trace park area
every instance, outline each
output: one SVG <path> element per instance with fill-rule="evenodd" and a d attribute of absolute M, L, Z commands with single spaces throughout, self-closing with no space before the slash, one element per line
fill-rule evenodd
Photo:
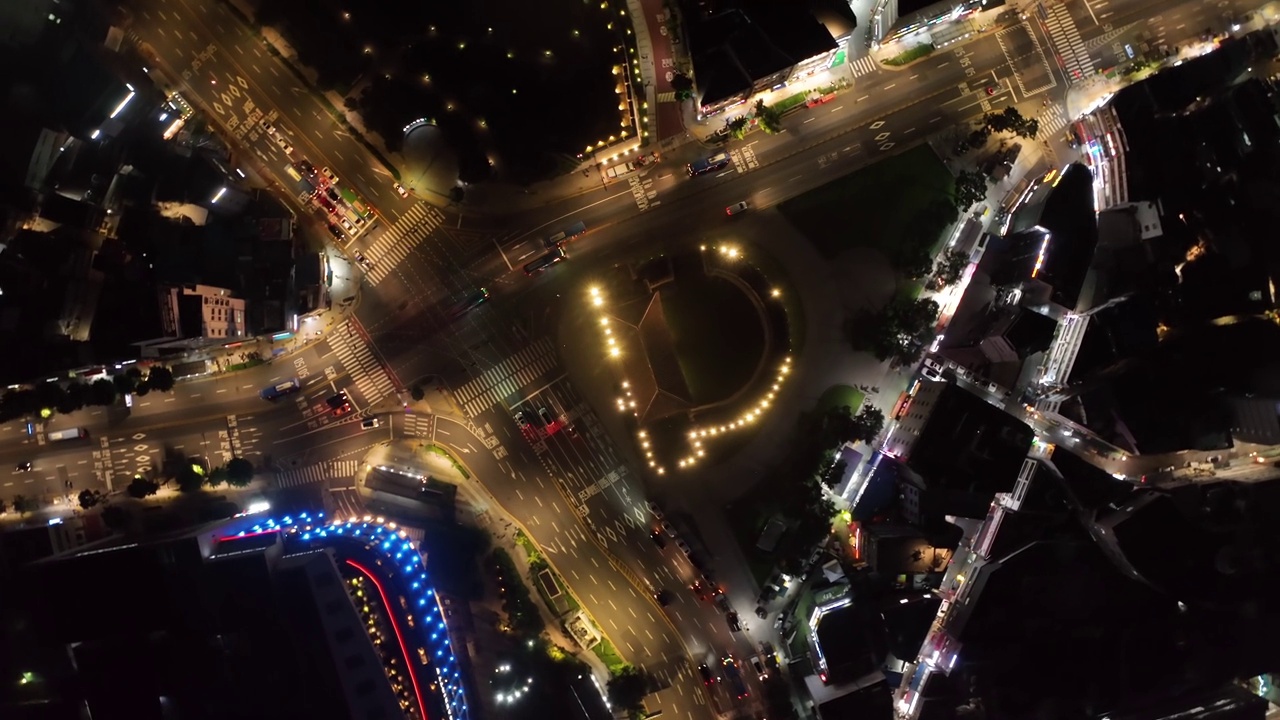
<path fill-rule="evenodd" d="M 876 249 L 889 258 L 896 257 L 898 244 L 911 235 L 910 228 L 914 220 L 939 198 L 949 198 L 954 190 L 952 174 L 927 144 L 922 145 L 881 161 L 783 202 L 779 208 L 784 217 L 809 239 L 824 257 L 831 260 L 847 250 L 863 247 Z"/>
<path fill-rule="evenodd" d="M 305 0 L 264 0 L 258 14 L 259 23 L 277 28 L 296 50 L 302 63 L 316 71 L 320 86 L 347 96 L 349 108 L 358 109 L 368 126 L 383 137 L 391 151 L 398 151 L 405 125 L 424 117 L 440 125 L 459 154 L 460 171 L 464 180 L 479 180 L 492 171 L 514 179 L 529 179 L 571 166 L 585 148 L 624 131 L 617 87 L 627 74 L 615 75 L 613 67 L 627 63 L 630 23 L 614 2 L 488 0 L 480 3 L 414 3 L 406 0 L 318 7 Z"/>
<path fill-rule="evenodd" d="M 699 271 L 680 274 L 678 282 L 663 288 L 661 299 L 681 369 L 695 405 L 706 405 L 726 400 L 745 387 L 751 379 L 764 351 L 764 332 L 759 315 L 743 292 L 728 279 L 706 275 Z"/>

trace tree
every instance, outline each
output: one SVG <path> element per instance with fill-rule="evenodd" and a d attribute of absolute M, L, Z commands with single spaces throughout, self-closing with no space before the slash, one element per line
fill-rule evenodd
<path fill-rule="evenodd" d="M 955 207 L 962 211 L 967 209 L 984 198 L 987 192 L 987 183 L 982 174 L 976 171 L 962 171 L 956 178 L 954 188 Z"/>
<path fill-rule="evenodd" d="M 133 498 L 140 499 L 154 495 L 158 492 L 160 485 L 155 482 L 136 475 L 126 488 L 126 493 Z"/>
<path fill-rule="evenodd" d="M 227 466 L 219 466 L 211 471 L 206 481 L 207 485 L 212 488 L 218 487 L 228 482 L 230 476 Z"/>
<path fill-rule="evenodd" d="M 233 487 L 241 488 L 247 486 L 253 479 L 255 471 L 252 463 L 245 458 L 235 457 L 226 465 L 227 475 L 227 483 Z"/>
<path fill-rule="evenodd" d="M 101 492 L 95 490 L 85 489 L 79 493 L 78 498 L 79 506 L 83 509 L 87 510 L 101 503 L 104 498 Z"/>
<path fill-rule="evenodd" d="M 692 91 L 694 87 L 693 80 L 683 73 L 675 73 L 672 77 L 670 84 L 673 90 L 677 92 L 686 91 Z"/>
<path fill-rule="evenodd" d="M 937 263 L 934 270 L 935 286 L 940 289 L 958 282 L 969 263 L 969 254 L 961 250 L 953 249 L 947 251 Z"/>
<path fill-rule="evenodd" d="M 138 379 L 136 375 L 127 372 L 121 374 L 115 375 L 112 379 L 116 392 L 122 395 L 132 393 L 136 390 Z"/>
<path fill-rule="evenodd" d="M 649 690 L 649 678 L 643 671 L 631 665 L 626 665 L 612 675 L 607 684 L 607 692 L 610 703 L 613 707 L 622 709 L 629 713 L 640 712 L 643 708 L 643 699 Z"/>
<path fill-rule="evenodd" d="M 891 360 L 896 366 L 905 365 L 915 361 L 927 343 L 931 340 L 940 307 L 933 300 L 896 297 L 877 313 L 864 319 L 863 328 L 866 334 L 866 338 L 856 338 L 880 360 Z"/>
<path fill-rule="evenodd" d="M 0 498 L 0 515 L 6 512 L 8 508 L 7 502 Z"/>
<path fill-rule="evenodd" d="M 745 135 L 749 122 L 749 118 L 740 116 L 726 121 L 726 127 L 735 139 L 742 139 Z"/>
<path fill-rule="evenodd" d="M 415 401 L 422 401 L 425 397 L 425 391 L 421 384 L 415 384 L 410 389 L 411 398 Z"/>
<path fill-rule="evenodd" d="M 102 406 L 108 406 L 113 404 L 117 397 L 117 392 L 115 383 L 111 379 L 102 378 L 95 381 L 89 386 L 87 396 L 87 403 L 91 405 Z"/>
<path fill-rule="evenodd" d="M 205 477 L 199 467 L 189 462 L 184 462 L 174 478 L 177 484 L 179 491 L 185 493 L 190 493 L 198 491 L 204 483 Z"/>
<path fill-rule="evenodd" d="M 35 501 L 27 498 L 22 494 L 14 496 L 12 503 L 13 510 L 21 515 L 34 511 L 37 507 Z"/>
<path fill-rule="evenodd" d="M 991 129 L 984 124 L 970 133 L 966 139 L 966 144 L 970 149 L 983 147 L 991 136 Z"/>
<path fill-rule="evenodd" d="M 153 366 L 148 372 L 146 384 L 152 389 L 164 392 L 170 391 L 174 386 L 175 380 L 171 370 L 164 366 Z"/>
<path fill-rule="evenodd" d="M 101 517 L 105 526 L 114 531 L 122 531 L 128 526 L 131 519 L 130 513 L 124 508 L 118 505 L 108 505 L 102 510 Z"/>
<path fill-rule="evenodd" d="M 754 109 L 756 118 L 762 130 L 769 134 L 776 134 L 782 130 L 782 115 L 776 108 L 770 107 L 765 105 L 762 99 L 756 101 Z"/>
<path fill-rule="evenodd" d="M 864 405 L 858 414 L 852 418 L 852 424 L 851 435 L 858 440 L 869 442 L 879 435 L 885 424 L 884 412 L 874 405 Z"/>
<path fill-rule="evenodd" d="M 1014 129 L 1014 133 L 1019 137 L 1030 140 L 1035 138 L 1038 134 L 1039 128 L 1039 123 L 1037 119 L 1031 119 Z"/>
<path fill-rule="evenodd" d="M 799 717 L 791 700 L 791 693 L 788 684 L 778 672 L 772 672 L 763 684 L 763 691 L 764 699 L 767 710 L 767 716 L 773 720 L 795 720 Z"/>
<path fill-rule="evenodd" d="M 895 249 L 892 261 L 895 268 L 904 276 L 910 279 L 919 279 L 927 276 L 933 268 L 933 261 L 929 251 L 931 243 L 922 238 L 910 237 Z"/>

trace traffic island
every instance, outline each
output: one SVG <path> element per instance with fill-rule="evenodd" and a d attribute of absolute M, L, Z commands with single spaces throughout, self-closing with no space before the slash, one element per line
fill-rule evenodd
<path fill-rule="evenodd" d="M 408 513 L 412 517 L 442 522 L 454 522 L 459 488 L 469 480 L 470 472 L 443 447 L 416 440 L 401 440 L 382 444 L 366 456 L 355 477 L 357 492 L 371 508 L 379 508 L 390 514 Z"/>

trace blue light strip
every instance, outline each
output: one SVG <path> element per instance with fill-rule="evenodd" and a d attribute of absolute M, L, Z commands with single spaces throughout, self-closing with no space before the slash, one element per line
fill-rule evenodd
<path fill-rule="evenodd" d="M 421 558 L 411 541 L 400 537 L 396 529 L 368 516 L 361 520 L 327 521 L 323 513 L 311 514 L 304 512 L 297 517 L 285 516 L 279 519 L 269 518 L 238 534 L 243 535 L 280 529 L 300 541 L 340 550 L 342 544 L 352 542 L 363 548 L 367 545 L 379 551 L 388 562 L 368 567 L 382 572 L 384 581 L 399 580 L 416 607 L 421 609 L 415 617 L 415 627 L 405 632 L 408 637 L 416 637 L 430 654 L 445 708 L 452 720 L 468 720 L 469 714 L 459 667 L 452 650 L 439 601 L 429 584 Z M 388 612 L 395 612 L 396 608 L 387 608 Z"/>

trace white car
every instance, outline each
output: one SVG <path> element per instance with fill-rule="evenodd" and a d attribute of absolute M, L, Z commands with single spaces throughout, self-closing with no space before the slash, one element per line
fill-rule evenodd
<path fill-rule="evenodd" d="M 376 428 L 380 426 L 380 422 L 379 418 L 375 417 L 371 417 L 366 419 L 361 422 L 361 428 L 366 430 Z"/>
<path fill-rule="evenodd" d="M 726 208 L 726 215 L 732 216 L 746 211 L 750 207 L 746 201 L 742 201 Z"/>
<path fill-rule="evenodd" d="M 341 225 L 349 234 L 355 234 L 355 228 L 344 218 L 339 220 Z"/>
<path fill-rule="evenodd" d="M 327 167 L 322 167 L 321 173 L 330 185 L 337 185 L 339 182 L 339 178 Z"/>
<path fill-rule="evenodd" d="M 293 147 L 287 142 L 283 136 L 277 135 L 273 135 L 273 139 L 282 151 L 286 154 L 293 154 Z"/>
<path fill-rule="evenodd" d="M 274 135 L 276 133 L 276 129 L 268 122 L 264 119 L 259 122 L 261 129 L 270 135 Z"/>
<path fill-rule="evenodd" d="M 399 183 L 393 183 L 393 186 L 397 193 L 403 198 L 408 198 L 409 194 L 407 190 Z"/>

